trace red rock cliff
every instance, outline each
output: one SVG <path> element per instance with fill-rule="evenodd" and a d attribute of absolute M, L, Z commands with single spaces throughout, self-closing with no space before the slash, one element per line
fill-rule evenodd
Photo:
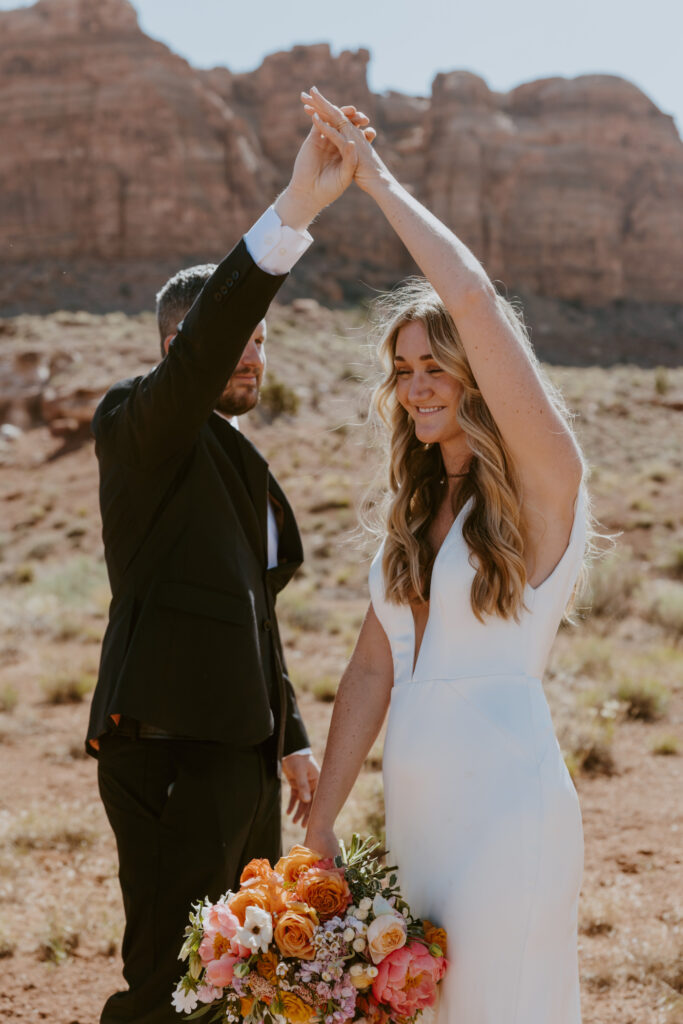
<path fill-rule="evenodd" d="M 195 258 L 218 258 L 286 182 L 291 163 L 306 126 L 298 106 L 298 91 L 314 82 L 334 96 L 363 105 L 378 126 L 383 155 L 402 180 L 473 247 L 494 277 L 526 295 L 596 307 L 613 307 L 615 303 L 665 304 L 669 321 L 683 305 L 683 146 L 673 123 L 635 86 L 611 75 L 534 81 L 505 94 L 494 93 L 478 76 L 458 71 L 436 76 L 430 98 L 414 98 L 395 93 L 374 97 L 366 84 L 367 50 L 333 56 L 325 43 L 270 55 L 255 72 L 236 75 L 224 68 L 201 72 L 141 31 L 128 0 L 40 0 L 33 7 L 0 13 L 0 242 L 3 267 L 0 302 L 8 309 L 62 305 L 141 305 L 168 270 Z M 353 189 L 315 224 L 316 244 L 296 271 L 296 287 L 334 301 L 391 283 L 412 268 L 405 253 L 367 196 Z"/>

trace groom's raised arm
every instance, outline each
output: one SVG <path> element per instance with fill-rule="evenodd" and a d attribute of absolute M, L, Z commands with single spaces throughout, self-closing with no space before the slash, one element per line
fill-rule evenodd
<path fill-rule="evenodd" d="M 263 223 L 259 221 L 222 262 L 205 285 L 170 344 L 167 356 L 148 375 L 112 388 L 96 411 L 92 426 L 100 453 L 104 448 L 119 461 L 137 469 L 146 469 L 187 454 L 238 362 L 244 348 L 285 278 L 276 260 L 288 250 L 288 232 L 300 235 L 299 252 L 286 267 L 286 271 L 311 242 L 305 230 L 320 211 L 344 192 L 353 178 L 356 160 L 352 145 L 339 152 L 314 126 L 297 153 L 290 182 Z M 342 109 L 359 125 L 367 124 L 367 117 L 352 107 Z M 256 250 L 263 246 L 266 251 L 250 253 L 250 242 Z"/>
<path fill-rule="evenodd" d="M 127 463 L 139 467 L 151 467 L 176 455 L 183 456 L 192 445 L 202 425 L 208 418 L 240 358 L 245 346 L 292 267 L 313 241 L 305 229 L 295 229 L 283 222 L 272 206 L 216 268 L 180 325 L 165 358 L 145 376 L 114 387 L 99 406 L 93 424 L 95 436 Z M 306 217 L 299 214 L 299 223 Z"/>

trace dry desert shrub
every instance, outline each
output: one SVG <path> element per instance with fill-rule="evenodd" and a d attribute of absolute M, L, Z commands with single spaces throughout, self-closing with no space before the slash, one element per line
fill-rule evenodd
<path fill-rule="evenodd" d="M 672 580 L 658 580 L 654 589 L 648 596 L 645 612 L 647 618 L 664 629 L 671 634 L 676 643 L 683 637 L 683 583 Z"/>
<path fill-rule="evenodd" d="M 633 559 L 631 550 L 625 546 L 601 556 L 592 566 L 589 583 L 589 602 L 591 615 L 598 618 L 617 619 L 625 617 L 629 613 L 632 596 L 642 581 L 642 573 Z"/>
<path fill-rule="evenodd" d="M 654 739 L 651 745 L 652 754 L 666 756 L 673 756 L 679 754 L 679 738 L 675 734 L 672 733 L 663 735 Z"/>
<path fill-rule="evenodd" d="M 97 841 L 98 835 L 92 821 L 92 809 L 79 804 L 54 803 L 49 806 L 37 805 L 22 810 L 14 815 L 7 813 L 0 823 L 0 851 L 24 853 L 37 850 L 59 850 L 74 851 L 90 847 Z"/>
<path fill-rule="evenodd" d="M 40 960 L 53 963 L 58 965 L 62 963 L 79 948 L 80 936 L 78 932 L 58 921 L 53 918 L 46 923 L 45 930 L 38 943 L 37 953 Z"/>
<path fill-rule="evenodd" d="M 657 395 L 662 396 L 668 393 L 670 386 L 669 375 L 666 367 L 656 367 L 654 374 L 654 389 Z"/>
<path fill-rule="evenodd" d="M 56 599 L 60 613 L 70 610 L 95 610 L 100 608 L 103 601 L 107 604 L 110 596 L 103 559 L 80 555 L 62 562 L 57 566 L 42 570 L 31 589 L 31 594 Z"/>
<path fill-rule="evenodd" d="M 16 948 L 16 940 L 13 934 L 10 924 L 2 918 L 0 918 L 0 959 L 8 958 L 14 955 Z"/>
<path fill-rule="evenodd" d="M 278 597 L 278 622 L 296 632 L 316 632 L 323 631 L 326 624 L 327 613 L 315 591 L 314 583 L 300 578 L 287 588 Z"/>
<path fill-rule="evenodd" d="M 35 577 L 35 569 L 31 563 L 21 563 L 12 570 L 10 577 L 11 583 L 18 585 L 26 585 L 32 583 Z"/>
<path fill-rule="evenodd" d="M 299 411 L 299 397 L 294 389 L 270 373 L 260 392 L 259 408 L 267 421 L 271 422 L 283 414 L 293 416 Z"/>
<path fill-rule="evenodd" d="M 338 681 L 337 677 L 329 676 L 323 676 L 313 684 L 312 691 L 316 699 L 324 703 L 331 703 L 335 701 L 338 685 Z"/>
<path fill-rule="evenodd" d="M 34 538 L 32 543 L 26 552 L 26 558 L 29 560 L 42 561 L 51 555 L 55 549 L 55 539 L 53 535 L 39 536 Z"/>
<path fill-rule="evenodd" d="M 56 705 L 82 702 L 87 695 L 93 691 L 96 681 L 96 675 L 92 672 L 87 671 L 78 673 L 61 672 L 53 676 L 46 676 L 40 682 L 45 702 L 49 704 Z"/>
<path fill-rule="evenodd" d="M 586 676 L 591 679 L 598 680 L 609 679 L 613 672 L 615 655 L 614 644 L 609 638 L 584 631 L 574 638 L 570 648 L 562 660 L 564 668 L 576 675 Z"/>
<path fill-rule="evenodd" d="M 668 689 L 655 678 L 633 678 L 625 677 L 619 684 L 616 690 L 616 697 L 624 706 L 626 714 L 629 718 L 650 722 L 661 718 L 666 712 L 670 696 Z"/>
<path fill-rule="evenodd" d="M 664 568 L 671 572 L 675 577 L 679 579 L 683 578 L 683 544 L 676 544 L 668 554 L 668 557 L 664 564 Z"/>
<path fill-rule="evenodd" d="M 18 702 L 18 692 L 14 686 L 7 684 L 0 691 L 0 712 L 9 713 L 13 712 Z"/>
<path fill-rule="evenodd" d="M 600 691 L 590 691 L 587 695 L 578 700 L 575 714 L 567 719 L 559 731 L 559 740 L 566 766 L 572 778 L 576 779 L 580 775 L 592 776 L 599 775 L 610 776 L 616 772 L 616 764 L 613 752 L 615 722 L 619 713 L 619 704 Z"/>
<path fill-rule="evenodd" d="M 616 911 L 612 898 L 601 895 L 590 895 L 582 898 L 580 907 L 579 926 L 579 933 L 591 937 L 610 934 L 615 930 L 617 917 Z"/>

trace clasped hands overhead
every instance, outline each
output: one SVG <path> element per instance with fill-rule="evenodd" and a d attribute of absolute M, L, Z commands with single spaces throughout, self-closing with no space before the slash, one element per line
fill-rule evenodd
<path fill-rule="evenodd" d="M 339 197 L 353 181 L 366 191 L 370 191 L 373 183 L 389 173 L 371 145 L 377 134 L 366 114 L 353 105 L 337 106 L 327 99 L 315 86 L 308 92 L 301 92 L 300 98 L 305 110 L 312 122 L 311 131 L 298 152 L 289 185 L 276 204 L 276 209 L 285 223 L 295 228 L 305 229 L 321 210 Z"/>

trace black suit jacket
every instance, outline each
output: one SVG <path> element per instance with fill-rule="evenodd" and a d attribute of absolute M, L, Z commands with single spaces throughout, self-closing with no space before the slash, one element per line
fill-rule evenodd
<path fill-rule="evenodd" d="M 285 668 L 275 616 L 275 598 L 304 558 L 300 538 L 291 507 L 257 449 L 213 409 L 248 340 L 284 279 L 266 274 L 252 260 L 242 240 L 218 267 L 187 315 L 162 362 L 147 375 L 115 384 L 99 405 L 92 422 L 100 471 L 100 497 L 105 555 L 112 592 L 109 623 L 104 638 L 98 680 L 93 699 L 88 736 L 94 739 L 112 727 L 112 715 L 122 714 L 179 735 L 246 746 L 260 743 L 276 733 L 279 757 L 309 745 Z M 267 505 L 269 492 L 280 508 L 279 566 L 267 570 Z M 276 723 L 273 708 L 285 709 Z"/>

